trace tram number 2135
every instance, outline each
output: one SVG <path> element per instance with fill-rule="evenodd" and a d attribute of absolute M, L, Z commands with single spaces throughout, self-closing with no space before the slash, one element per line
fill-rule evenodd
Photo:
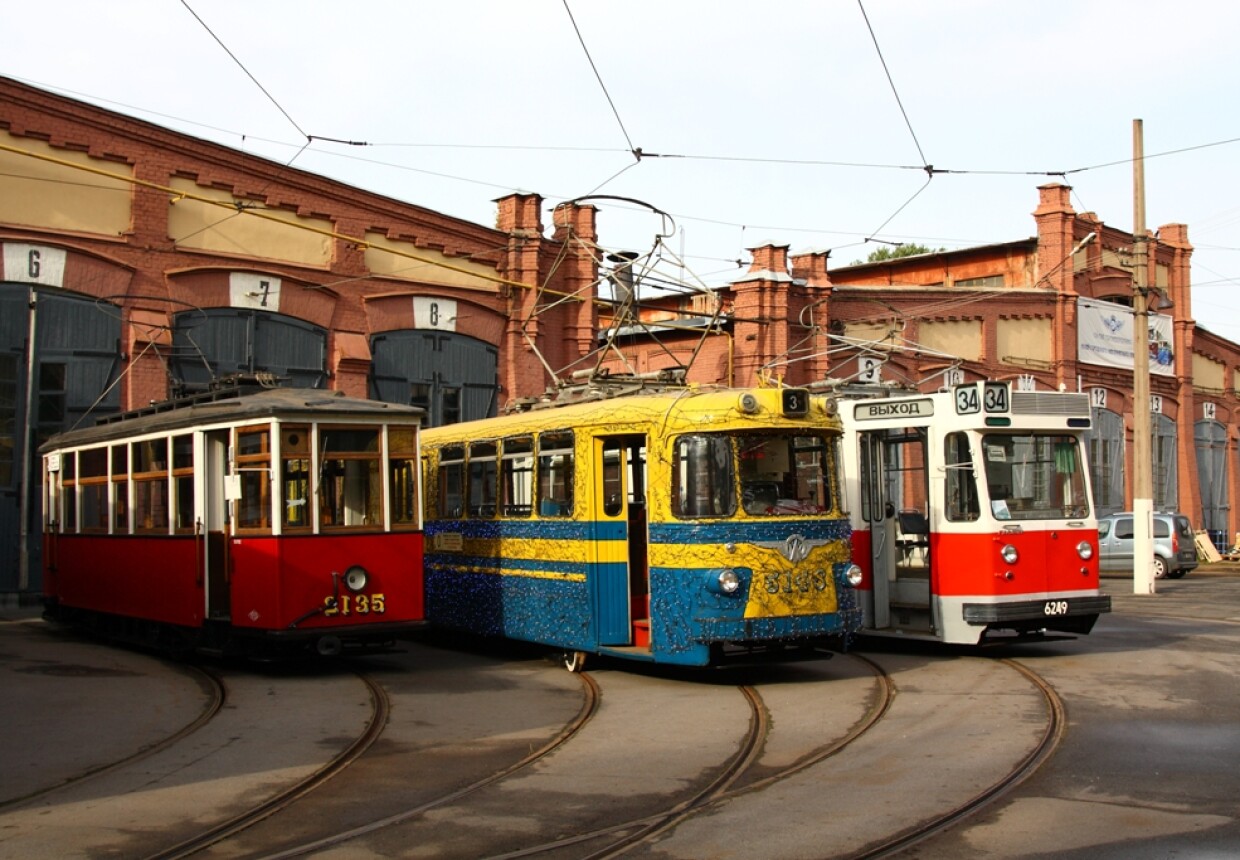
<path fill-rule="evenodd" d="M 338 615 L 345 616 L 353 615 L 380 614 L 385 613 L 385 596 L 382 592 L 371 595 L 343 595 L 338 599 L 333 596 L 328 596 L 324 601 L 325 609 L 323 614 L 329 617 Z"/>

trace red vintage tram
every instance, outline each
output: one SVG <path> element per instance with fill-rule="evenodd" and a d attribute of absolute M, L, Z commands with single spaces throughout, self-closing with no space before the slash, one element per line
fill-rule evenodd
<path fill-rule="evenodd" d="M 330 655 L 360 647 L 388 647 L 399 634 L 423 621 L 422 524 L 418 485 L 420 409 L 305 389 L 246 390 L 243 386 L 223 386 L 207 394 L 159 404 L 53 437 L 43 447 L 45 617 L 91 628 L 107 636 L 179 652 L 271 657 L 308 652 Z"/>

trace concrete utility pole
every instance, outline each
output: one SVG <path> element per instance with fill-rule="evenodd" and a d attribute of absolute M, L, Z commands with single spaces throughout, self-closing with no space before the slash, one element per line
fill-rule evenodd
<path fill-rule="evenodd" d="M 1133 396 L 1134 444 L 1134 489 L 1133 493 L 1134 547 L 1133 553 L 1134 573 L 1133 594 L 1152 594 L 1156 592 L 1152 563 L 1154 554 L 1152 468 L 1150 373 L 1149 368 L 1148 253 L 1145 219 L 1143 155 L 1143 126 L 1141 118 L 1133 121 L 1134 240 L 1133 323 L 1134 373 Z"/>

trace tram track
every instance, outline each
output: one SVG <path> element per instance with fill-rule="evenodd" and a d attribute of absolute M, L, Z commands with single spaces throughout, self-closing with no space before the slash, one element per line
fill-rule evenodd
<path fill-rule="evenodd" d="M 390 699 L 381 685 L 366 674 L 358 673 L 358 677 L 366 687 L 372 704 L 372 712 L 364 731 L 345 749 L 322 767 L 302 778 L 267 800 L 180 843 L 147 856 L 147 860 L 172 860 L 191 856 L 235 835 L 286 808 L 299 799 L 322 786 L 354 762 L 380 738 L 389 718 L 391 707 Z"/>
<path fill-rule="evenodd" d="M 882 666 L 858 654 L 850 655 L 870 668 L 878 682 L 878 694 L 863 719 L 846 735 L 814 753 L 742 787 L 733 788 L 745 769 L 732 766 L 707 789 L 666 811 L 515 851 L 488 856 L 485 860 L 503 860 L 554 855 L 591 841 L 615 837 L 606 845 L 586 855 L 573 855 L 578 860 L 613 860 L 655 839 L 693 816 L 707 812 L 725 802 L 751 792 L 759 792 L 808 769 L 845 750 L 879 724 L 898 692 L 894 682 Z M 1040 768 L 1059 746 L 1067 726 L 1063 702 L 1047 681 L 1028 667 L 1010 658 L 997 661 L 1023 676 L 1038 692 L 1046 704 L 1048 717 L 1036 744 L 1004 775 L 966 801 L 889 838 L 847 855 L 852 860 L 891 857 L 964 821 L 1016 788 Z M 753 744 L 752 735 L 742 741 L 743 748 Z"/>
<path fill-rule="evenodd" d="M 945 812 L 878 843 L 869 845 L 860 852 L 849 855 L 850 860 L 875 860 L 893 856 L 957 825 L 1013 790 L 1039 769 L 1060 744 L 1066 729 L 1066 714 L 1062 700 L 1052 686 L 1035 671 L 1013 659 L 1007 658 L 996 661 L 1019 673 L 1040 692 L 1048 708 L 1048 718 L 1042 735 L 1024 757 L 1014 764 L 1007 774 L 976 795 Z"/>
<path fill-rule="evenodd" d="M 599 684 L 587 673 L 577 673 L 577 677 L 582 685 L 582 703 L 578 712 L 555 737 L 515 762 L 461 788 L 373 822 L 314 841 L 287 848 L 277 852 L 263 852 L 264 860 L 298 857 L 331 848 L 403 823 L 435 809 L 464 798 L 532 766 L 566 744 L 586 726 L 597 712 L 600 700 Z M 161 860 L 165 858 L 189 856 L 187 854 L 159 855 L 148 860 Z M 206 843 L 195 850 L 206 848 Z"/>
<path fill-rule="evenodd" d="M 26 804 L 84 784 L 131 766 L 165 751 L 195 734 L 212 721 L 224 707 L 227 697 L 225 681 L 216 673 L 203 667 L 174 662 L 169 664 L 174 669 L 192 677 L 206 694 L 207 700 L 202 710 L 196 718 L 166 737 L 129 755 L 95 767 L 55 784 L 0 803 L 0 810 L 16 809 Z"/>
<path fill-rule="evenodd" d="M 489 856 L 485 860 L 512 860 L 550 854 L 618 834 L 612 841 L 588 854 L 578 856 L 576 860 L 612 860 L 674 828 L 685 820 L 722 802 L 749 792 L 758 791 L 797 774 L 834 756 L 850 746 L 877 724 L 888 710 L 896 694 L 894 682 L 880 665 L 860 655 L 852 654 L 853 658 L 866 665 L 874 674 L 877 684 L 877 695 L 862 719 L 841 737 L 793 763 L 739 788 L 735 785 L 758 761 L 766 735 L 770 727 L 770 715 L 757 689 L 747 685 L 737 685 L 751 708 L 749 732 L 741 740 L 737 754 L 714 780 L 692 797 L 673 805 L 670 809 L 637 819 L 621 822 L 589 832 L 511 852 Z"/>

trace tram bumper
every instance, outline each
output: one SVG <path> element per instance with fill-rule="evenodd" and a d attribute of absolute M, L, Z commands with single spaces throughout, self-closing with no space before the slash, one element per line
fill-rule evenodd
<path fill-rule="evenodd" d="M 1099 615 L 1111 612 L 1111 598 L 1108 594 L 1068 598 L 1053 598 L 997 603 L 964 603 L 962 609 L 963 619 L 969 625 L 1023 630 L 1045 629 L 1086 634 L 1091 630 Z"/>

